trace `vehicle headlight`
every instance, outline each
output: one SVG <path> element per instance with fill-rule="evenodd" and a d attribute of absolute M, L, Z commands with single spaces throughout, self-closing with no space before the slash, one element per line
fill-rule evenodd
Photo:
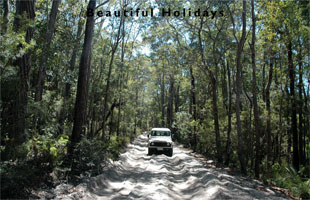
<path fill-rule="evenodd" d="M 153 146 L 154 144 L 154 142 L 152 142 L 151 141 L 150 146 Z"/>
<path fill-rule="evenodd" d="M 171 146 L 171 143 L 167 142 L 167 146 Z"/>

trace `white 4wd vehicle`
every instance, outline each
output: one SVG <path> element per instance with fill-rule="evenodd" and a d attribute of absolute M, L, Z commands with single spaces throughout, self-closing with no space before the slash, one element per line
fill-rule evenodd
<path fill-rule="evenodd" d="M 149 134 L 148 137 L 149 137 L 148 146 L 148 154 L 151 155 L 157 151 L 159 151 L 166 152 L 170 158 L 173 154 L 173 145 L 171 133 L 170 129 L 166 128 L 153 128 Z"/>

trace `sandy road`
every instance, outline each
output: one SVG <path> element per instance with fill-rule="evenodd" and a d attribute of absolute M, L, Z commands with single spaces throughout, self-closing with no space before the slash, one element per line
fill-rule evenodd
<path fill-rule="evenodd" d="M 103 174 L 91 179 L 87 184 L 80 184 L 68 195 L 55 196 L 56 198 L 75 199 L 110 199 L 114 200 L 119 199 L 154 199 L 158 200 L 173 199 L 270 199 L 288 199 L 285 195 L 275 192 L 253 180 L 249 180 L 243 177 L 229 175 L 224 170 L 213 168 L 200 160 L 190 155 L 188 150 L 175 146 L 173 156 L 169 157 L 165 155 L 147 155 L 147 137 L 141 134 L 133 143 L 129 145 L 127 151 L 121 155 L 121 159 L 105 170 Z"/>

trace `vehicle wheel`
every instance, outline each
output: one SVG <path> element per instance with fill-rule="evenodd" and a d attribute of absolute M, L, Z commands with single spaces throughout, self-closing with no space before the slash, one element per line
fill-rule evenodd
<path fill-rule="evenodd" d="M 170 149 L 168 152 L 168 156 L 171 157 L 172 157 L 173 153 L 173 149 Z"/>
<path fill-rule="evenodd" d="M 152 149 L 150 148 L 148 148 L 148 155 L 152 155 L 153 153 Z"/>

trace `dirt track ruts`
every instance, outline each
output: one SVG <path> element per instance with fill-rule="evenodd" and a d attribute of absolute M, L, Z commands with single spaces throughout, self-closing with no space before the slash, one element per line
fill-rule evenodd
<path fill-rule="evenodd" d="M 127 151 L 120 156 L 120 160 L 116 162 L 105 170 L 103 174 L 93 178 L 87 183 L 81 184 L 74 188 L 69 194 L 65 195 L 56 196 L 55 199 L 109 199 L 113 200 L 120 199 L 154 199 L 158 200 L 171 199 L 234 199 L 290 199 L 281 193 L 272 190 L 256 181 L 240 176 L 229 175 L 225 170 L 214 168 L 202 161 L 190 155 L 190 151 L 175 145 L 172 158 L 162 154 L 147 156 L 147 139 L 146 135 L 140 135 L 133 143 L 128 146 Z"/>

